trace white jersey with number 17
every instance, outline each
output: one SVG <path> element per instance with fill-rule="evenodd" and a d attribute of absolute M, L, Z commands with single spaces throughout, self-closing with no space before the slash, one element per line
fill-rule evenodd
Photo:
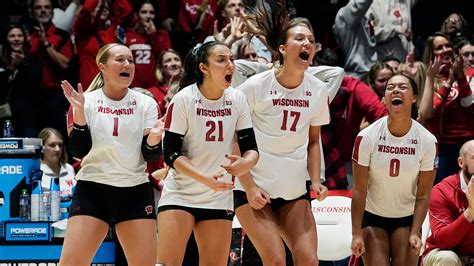
<path fill-rule="evenodd" d="M 302 83 L 294 89 L 288 89 L 279 84 L 275 76 L 275 70 L 269 70 L 251 77 L 238 88 L 246 95 L 251 110 L 252 120 L 260 155 L 259 160 L 251 172 L 254 180 L 257 185 L 269 193 L 271 198 L 283 198 L 287 200 L 295 199 L 306 193 L 306 181 L 309 177 L 307 166 L 309 135 L 310 126 L 319 126 L 329 123 L 328 91 L 324 83 L 305 71 Z M 236 181 L 236 190 L 244 190 L 240 183 Z"/>

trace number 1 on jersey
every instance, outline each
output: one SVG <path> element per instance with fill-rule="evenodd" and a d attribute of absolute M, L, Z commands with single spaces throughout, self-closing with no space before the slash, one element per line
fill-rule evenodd
<path fill-rule="evenodd" d="M 118 117 L 114 117 L 113 120 L 114 120 L 113 135 L 114 136 L 118 136 L 118 123 L 119 119 Z"/>
<path fill-rule="evenodd" d="M 290 131 L 296 132 L 296 128 L 298 121 L 300 117 L 300 112 L 292 111 L 290 113 L 291 118 L 292 117 L 294 117 L 292 124 L 290 128 Z M 283 110 L 283 119 L 281 127 L 281 130 L 287 130 L 288 116 L 288 112 L 287 110 Z"/>

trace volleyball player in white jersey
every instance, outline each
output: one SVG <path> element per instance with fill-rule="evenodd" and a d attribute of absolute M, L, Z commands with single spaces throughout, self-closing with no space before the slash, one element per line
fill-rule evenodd
<path fill-rule="evenodd" d="M 387 81 L 383 101 L 387 108 L 389 115 L 380 119 L 359 133 L 355 143 L 352 157 L 353 163 L 354 183 L 352 201 L 352 251 L 355 256 L 363 256 L 364 265 L 417 265 L 421 243 L 420 237 L 422 224 L 425 218 L 429 205 L 429 197 L 435 174 L 435 161 L 437 150 L 437 142 L 435 137 L 427 130 L 412 118 L 412 108 L 416 108 L 417 90 L 415 82 L 407 76 L 396 74 Z"/>
<path fill-rule="evenodd" d="M 88 93 L 84 94 L 79 83 L 77 93 L 66 80 L 61 83 L 64 94 L 72 106 L 74 124 L 70 137 L 70 150 L 73 155 L 83 159 L 80 170 L 76 176 L 77 182 L 70 210 L 67 229 L 59 265 L 90 265 L 95 253 L 106 236 L 110 225 L 114 226 L 129 265 L 154 265 L 156 260 L 156 216 L 154 210 L 153 192 L 145 172 L 145 160 L 156 160 L 161 153 L 160 143 L 163 130 L 163 122 L 158 119 L 159 112 L 156 103 L 152 98 L 128 88 L 134 78 L 135 68 L 131 51 L 125 46 L 118 44 L 109 44 L 99 50 L 96 60 L 100 72 L 89 87 Z"/>
<path fill-rule="evenodd" d="M 255 167 L 246 175 L 239 178 L 234 193 L 234 205 L 239 221 L 260 255 L 264 265 L 285 265 L 285 252 L 282 237 L 292 253 L 295 265 L 318 265 L 316 227 L 307 195 L 306 178 L 310 177 L 318 199 L 322 200 L 327 195 L 327 189 L 320 183 L 320 158 L 319 135 L 320 126 L 329 122 L 328 91 L 323 83 L 305 71 L 311 63 L 316 50 L 314 36 L 308 24 L 302 19 L 288 21 L 284 3 L 269 1 L 270 13 L 261 7 L 250 21 L 263 31 L 254 33 L 264 36 L 270 47 L 279 53 L 280 67 L 255 75 L 238 87 L 247 97 L 250 106 L 257 142 L 259 146 L 260 158 Z M 269 20 L 276 24 L 268 24 Z"/>
<path fill-rule="evenodd" d="M 165 180 L 158 210 L 158 262 L 167 265 L 181 265 L 189 236 L 193 230 L 199 252 L 199 265 L 226 265 L 230 247 L 232 224 L 234 214 L 232 193 L 233 183 L 232 176 L 240 176 L 254 166 L 259 158 L 248 105 L 244 94 L 230 87 L 234 68 L 231 50 L 225 44 L 213 41 L 196 47 L 186 58 L 184 75 L 180 84 L 181 89 L 173 98 L 168 108 L 165 124 L 164 149 L 165 161 L 171 168 Z M 242 156 L 231 155 L 235 133 L 237 133 L 239 147 L 242 152 Z"/>

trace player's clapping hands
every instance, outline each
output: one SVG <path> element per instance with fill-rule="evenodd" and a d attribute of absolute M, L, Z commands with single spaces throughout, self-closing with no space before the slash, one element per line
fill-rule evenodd
<path fill-rule="evenodd" d="M 61 82 L 61 86 L 63 90 L 63 92 L 65 96 L 73 108 L 73 109 L 78 110 L 83 110 L 84 106 L 85 98 L 84 98 L 82 85 L 80 82 L 78 85 L 78 89 L 79 90 L 75 91 L 71 84 L 68 81 L 64 80 Z"/>

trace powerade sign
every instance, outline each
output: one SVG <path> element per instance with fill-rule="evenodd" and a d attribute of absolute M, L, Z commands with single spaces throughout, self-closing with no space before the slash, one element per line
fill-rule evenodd
<path fill-rule="evenodd" d="M 23 149 L 23 143 L 22 139 L 0 139 L 0 149 L 12 149 L 16 150 L 17 149 Z"/>
<path fill-rule="evenodd" d="M 8 241 L 51 241 L 51 228 L 48 222 L 44 222 L 26 223 L 6 222 L 5 227 L 5 240 Z"/>
<path fill-rule="evenodd" d="M 4 165 L 0 166 L 0 175 L 17 175 L 15 174 L 23 175 L 23 166 L 21 165 Z"/>

